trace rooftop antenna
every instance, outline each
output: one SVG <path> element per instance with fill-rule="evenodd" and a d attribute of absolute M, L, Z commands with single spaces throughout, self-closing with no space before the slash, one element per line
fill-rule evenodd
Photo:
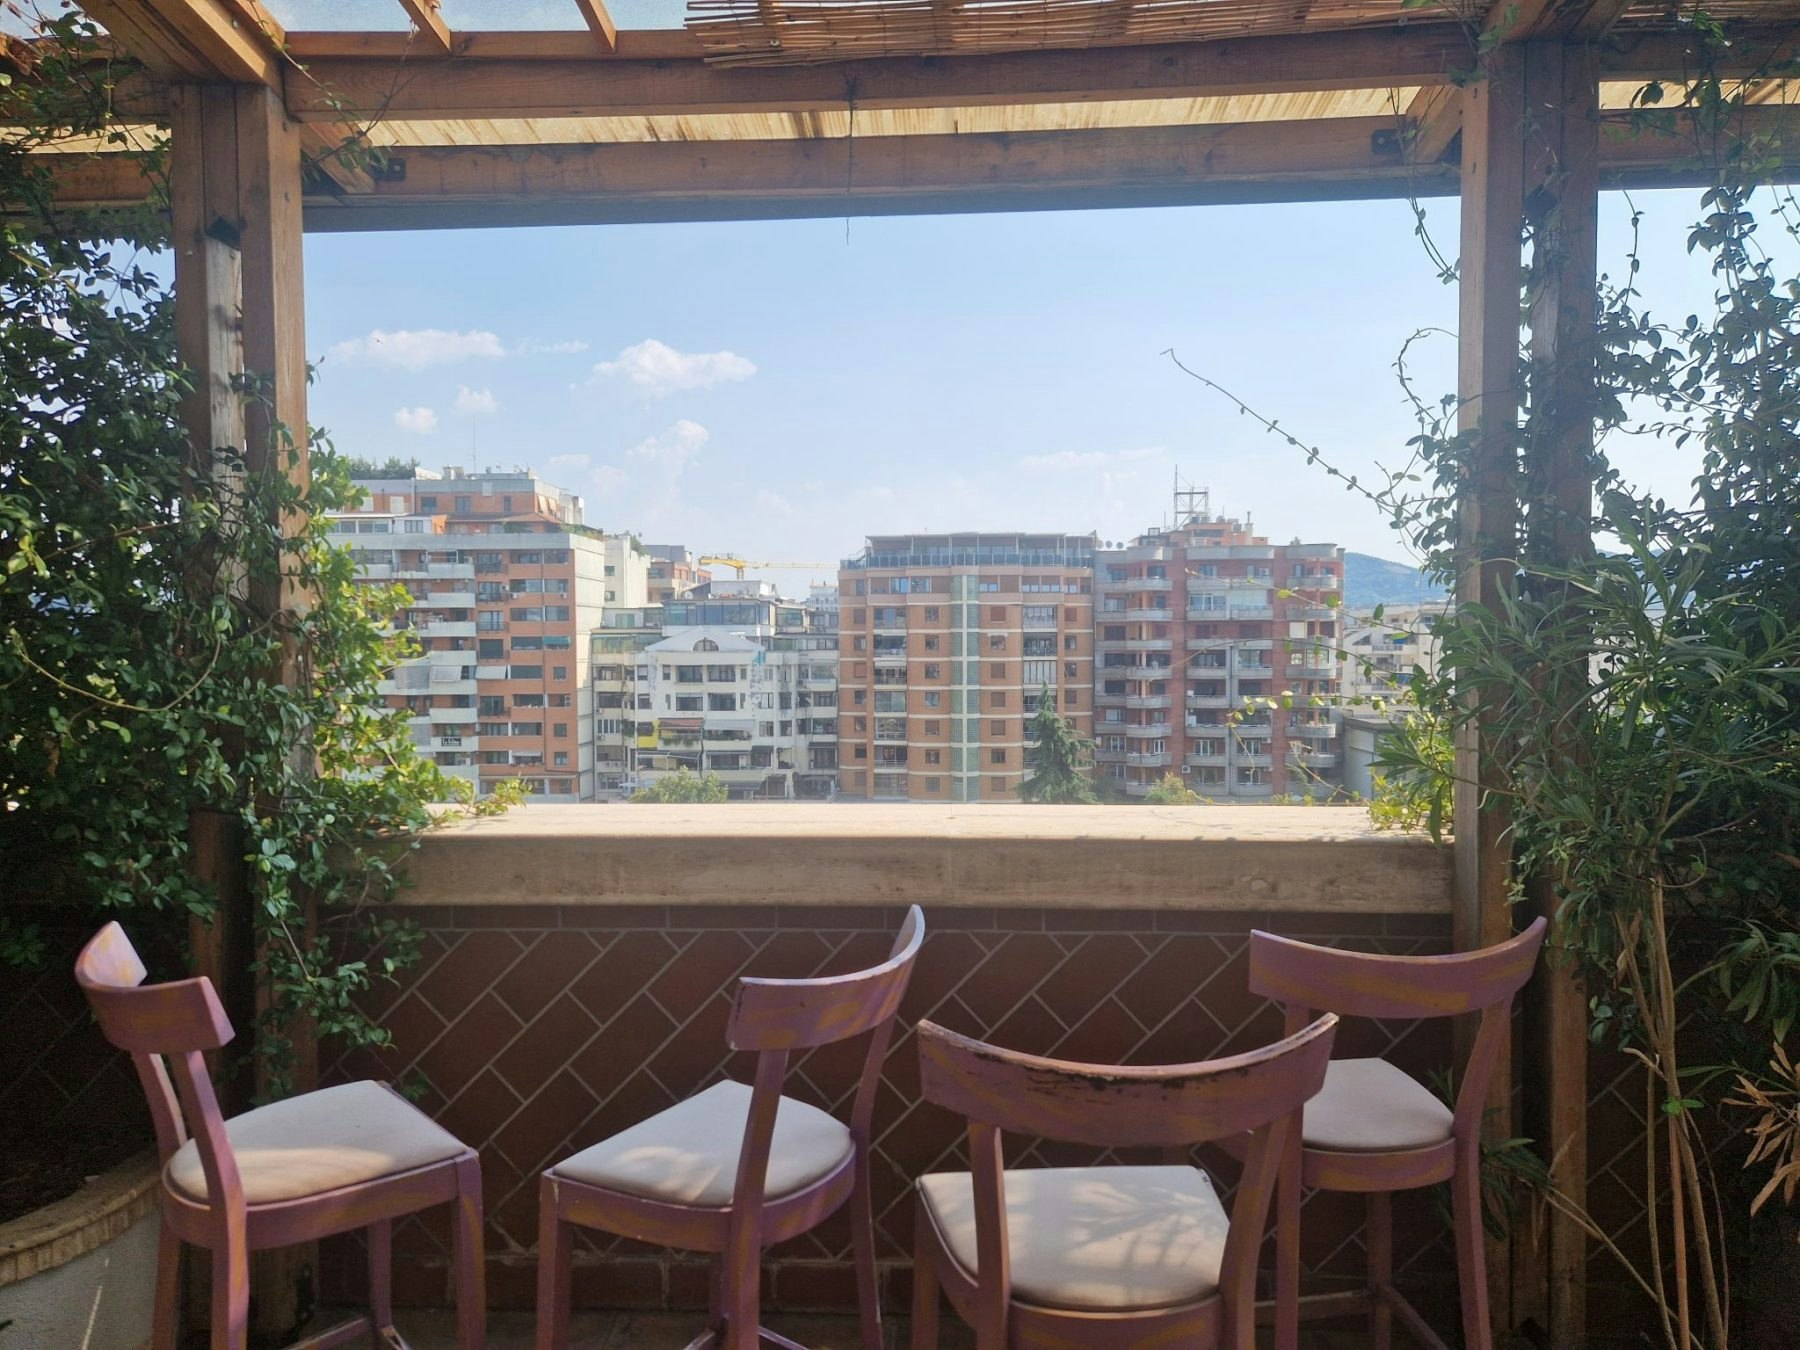
<path fill-rule="evenodd" d="M 1206 521 L 1211 517 L 1210 488 L 1196 487 L 1190 482 L 1183 481 L 1177 468 L 1174 479 L 1173 505 L 1178 527 Z"/>

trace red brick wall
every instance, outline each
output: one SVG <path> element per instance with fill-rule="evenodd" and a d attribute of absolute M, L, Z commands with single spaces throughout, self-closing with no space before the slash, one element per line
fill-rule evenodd
<path fill-rule="evenodd" d="M 483 1154 L 492 1303 L 529 1307 L 533 1293 L 538 1174 L 548 1165 L 727 1075 L 747 1079 L 748 1059 L 728 1054 L 723 1039 L 733 981 L 742 974 L 794 977 L 850 970 L 883 959 L 901 912 L 884 908 L 750 906 L 723 908 L 455 908 L 414 910 L 426 929 L 424 962 L 373 1001 L 396 1043 L 391 1051 L 351 1053 L 329 1067 L 332 1079 L 379 1075 L 419 1089 L 421 1105 Z M 912 1023 L 922 1017 L 1022 1050 L 1093 1061 L 1176 1062 L 1245 1050 L 1279 1035 L 1279 1014 L 1245 992 L 1246 933 L 1255 925 L 1318 941 L 1404 954 L 1447 950 L 1448 921 L 1401 917 L 937 909 L 927 913 L 929 931 L 889 1060 L 876 1114 L 874 1184 L 886 1299 L 897 1306 L 906 1297 L 912 1177 L 959 1163 L 961 1121 L 918 1103 Z M 577 1245 L 576 1302 L 596 1307 L 704 1307 L 705 1267 L 694 1258 L 590 1233 Z M 794 1308 L 848 1306 L 854 1301 L 847 1228 L 841 1218 L 769 1255 L 770 1302 Z M 1360 1202 L 1325 1195 L 1307 1202 L 1306 1256 L 1318 1279 L 1361 1278 Z M 445 1302 L 448 1234 L 440 1214 L 397 1229 L 397 1292 L 414 1304 Z M 1339 1054 L 1386 1055 L 1423 1076 L 1447 1061 L 1444 1025 L 1345 1023 Z M 1401 1281 L 1430 1286 L 1449 1261 L 1430 1195 L 1419 1193 L 1399 1206 Z M 821 1050 L 795 1063 L 790 1094 L 844 1115 L 860 1058 L 860 1048 Z M 325 1250 L 322 1289 L 327 1298 L 354 1297 L 360 1284 L 361 1254 L 348 1242 Z M 1027 1164 L 1086 1160 L 1086 1151 L 1020 1139 L 1017 1154 Z"/>

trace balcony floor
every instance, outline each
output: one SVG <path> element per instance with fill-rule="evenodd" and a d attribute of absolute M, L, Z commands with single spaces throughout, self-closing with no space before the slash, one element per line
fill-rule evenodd
<path fill-rule="evenodd" d="M 682 1350 L 703 1330 L 703 1317 L 694 1313 L 605 1313 L 576 1313 L 571 1317 L 569 1350 Z M 769 1328 L 815 1350 L 859 1350 L 856 1318 L 843 1315 L 809 1314 L 773 1314 L 768 1321 Z M 397 1310 L 397 1326 L 412 1350 L 456 1350 L 455 1315 L 447 1310 Z M 488 1319 L 487 1350 L 533 1350 L 535 1317 L 527 1312 L 494 1312 Z M 1360 1332 L 1302 1327 L 1301 1350 L 1349 1350 L 1367 1343 Z M 975 1350 L 974 1334 L 945 1308 L 940 1321 L 939 1350 Z M 907 1350 L 907 1320 L 889 1317 L 884 1327 L 889 1350 Z M 351 1313 L 334 1311 L 320 1320 L 323 1325 Z M 1267 1344 L 1267 1330 L 1258 1335 L 1259 1345 Z"/>

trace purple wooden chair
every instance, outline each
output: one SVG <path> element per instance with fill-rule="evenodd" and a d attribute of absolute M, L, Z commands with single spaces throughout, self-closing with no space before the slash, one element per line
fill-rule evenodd
<path fill-rule="evenodd" d="M 477 1155 L 382 1083 L 356 1082 L 310 1092 L 223 1120 L 202 1052 L 223 1047 L 235 1034 L 210 981 L 204 977 L 144 986 L 145 969 L 120 925 L 111 922 L 84 947 L 74 971 L 108 1042 L 130 1053 L 151 1107 L 162 1165 L 161 1224 L 153 1337 L 154 1350 L 173 1350 L 177 1338 L 180 1250 L 183 1241 L 212 1251 L 212 1345 L 215 1350 L 243 1350 L 247 1337 L 249 1253 L 364 1228 L 368 1239 L 372 1312 L 315 1334 L 301 1344 L 320 1350 L 366 1337 L 383 1347 L 404 1345 L 392 1324 L 390 1235 L 393 1220 L 439 1203 L 454 1203 L 459 1347 L 480 1350 L 485 1335 L 481 1178 Z"/>
<path fill-rule="evenodd" d="M 1501 1044 L 1509 1034 L 1512 1002 L 1535 968 L 1547 925 L 1541 917 L 1518 936 L 1481 951 L 1433 957 L 1382 956 L 1323 948 L 1261 932 L 1251 935 L 1249 986 L 1253 992 L 1283 1003 L 1290 1033 L 1323 1008 L 1344 1015 L 1392 1020 L 1481 1014 L 1453 1111 L 1408 1074 L 1378 1058 L 1332 1060 L 1320 1092 L 1304 1106 L 1302 1127 L 1287 1138 L 1277 1202 L 1276 1350 L 1296 1350 L 1301 1309 L 1299 1293 L 1300 1210 L 1302 1187 L 1366 1195 L 1367 1288 L 1348 1297 L 1327 1294 L 1309 1302 L 1312 1315 L 1338 1315 L 1366 1307 L 1371 1317 L 1371 1350 L 1389 1350 L 1395 1314 L 1423 1344 L 1444 1350 L 1444 1344 L 1392 1284 L 1391 1193 L 1450 1181 L 1466 1350 L 1491 1350 L 1481 1209 L 1480 1138 L 1483 1108 Z"/>
<path fill-rule="evenodd" d="M 758 1051 L 754 1087 L 726 1080 L 546 1170 L 541 1179 L 537 1345 L 542 1350 L 561 1350 L 567 1341 L 573 1227 L 592 1227 L 637 1240 L 719 1254 L 709 1328 L 688 1349 L 755 1350 L 760 1340 L 790 1350 L 804 1349 L 760 1326 L 760 1268 L 763 1249 L 809 1231 L 849 1199 L 864 1350 L 881 1350 L 882 1338 L 874 1253 L 869 1170 L 870 1121 L 886 1049 L 926 928 L 916 905 L 910 910 L 885 963 L 843 976 L 791 980 L 748 978 L 740 982 L 726 1038 L 732 1049 Z M 780 1095 L 791 1053 L 868 1034 L 869 1039 L 848 1128 L 824 1111 Z"/>
<path fill-rule="evenodd" d="M 1294 1113 L 1323 1083 L 1337 1019 L 1327 1015 L 1278 1044 L 1230 1058 L 1166 1067 L 1116 1067 L 1055 1061 L 992 1047 L 926 1022 L 918 1026 L 924 1099 L 968 1117 L 972 1173 L 927 1174 L 917 1185 L 912 1348 L 937 1347 L 940 1285 L 961 1317 L 976 1328 L 978 1350 L 1024 1347 L 1182 1347 L 1253 1350 L 1256 1264 L 1283 1142 Z M 1002 1130 L 1095 1146 L 1179 1149 L 1248 1130 L 1248 1155 L 1229 1216 L 1204 1172 L 1187 1165 L 1002 1170 Z"/>

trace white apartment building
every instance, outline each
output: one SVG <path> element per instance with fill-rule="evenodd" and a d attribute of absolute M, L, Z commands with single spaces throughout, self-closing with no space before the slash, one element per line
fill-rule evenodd
<path fill-rule="evenodd" d="M 1418 670 L 1429 676 L 1437 672 L 1440 643 L 1433 631 L 1438 620 L 1448 611 L 1449 601 L 1441 601 L 1385 607 L 1378 622 L 1370 611 L 1346 615 L 1343 643 L 1343 691 L 1348 702 L 1363 703 L 1394 699 L 1404 694 Z"/>
<path fill-rule="evenodd" d="M 679 600 L 634 610 L 608 610 L 604 627 L 593 635 L 591 664 L 596 715 L 594 753 L 598 796 L 618 799 L 681 769 L 717 775 L 735 797 L 773 799 L 829 797 L 834 794 L 837 762 L 837 633 L 812 629 L 802 606 L 759 595 Z"/>

